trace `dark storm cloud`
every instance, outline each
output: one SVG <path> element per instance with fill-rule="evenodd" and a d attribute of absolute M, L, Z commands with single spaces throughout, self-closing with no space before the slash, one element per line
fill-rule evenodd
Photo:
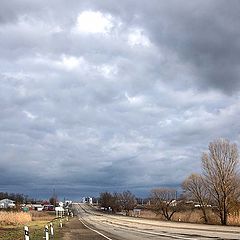
<path fill-rule="evenodd" d="M 21 191 L 38 196 L 49 196 L 53 188 L 58 189 L 58 194 L 62 196 L 69 194 L 73 196 L 96 193 L 106 190 L 112 191 L 130 189 L 139 194 L 146 194 L 150 188 L 158 186 L 177 186 L 192 171 L 200 171 L 200 159 L 202 151 L 206 149 L 209 141 L 220 136 L 239 143 L 239 124 L 236 120 L 240 115 L 239 98 L 239 1 L 196 1 L 192 2 L 180 1 L 123 1 L 114 5 L 112 1 L 15 1 L 0 1 L 0 135 L 1 165 L 0 190 Z"/>
<path fill-rule="evenodd" d="M 239 1 L 234 1 L 230 4 L 226 1 L 209 1 L 205 3 L 187 4 L 183 7 L 179 9 L 172 7 L 173 11 L 167 12 L 165 20 L 161 23 L 161 16 L 159 21 L 152 21 L 153 37 L 155 41 L 161 44 L 165 44 L 175 51 L 182 60 L 190 63 L 193 67 L 193 69 L 197 76 L 196 79 L 197 84 L 205 89 L 211 88 L 216 88 L 228 92 L 239 91 L 239 64 L 240 60 L 239 55 L 240 50 L 239 43 L 239 30 L 238 32 L 240 17 L 239 13 L 240 7 Z"/>
<path fill-rule="evenodd" d="M 211 88 L 218 89 L 228 93 L 239 90 L 239 65 L 240 59 L 239 54 L 240 50 L 239 41 L 240 36 L 238 31 L 239 27 L 240 15 L 239 16 L 240 5 L 239 1 L 231 1 L 231 3 L 223 0 L 213 0 L 205 2 L 199 1 L 189 2 L 172 0 L 174 1 L 151 1 L 151 3 L 143 1 L 138 2 L 130 1 L 123 3 L 124 11 L 122 7 L 101 4 L 104 10 L 109 10 L 119 15 L 133 25 L 143 25 L 151 38 L 159 47 L 166 47 L 178 57 L 180 62 L 184 64 L 190 64 L 195 75 L 195 82 L 200 88 L 207 89 Z"/>

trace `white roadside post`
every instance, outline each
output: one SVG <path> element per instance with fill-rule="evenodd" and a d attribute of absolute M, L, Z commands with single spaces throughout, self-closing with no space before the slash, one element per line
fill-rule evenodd
<path fill-rule="evenodd" d="M 67 222 L 69 220 L 67 216 L 66 218 Z"/>
<path fill-rule="evenodd" d="M 49 240 L 49 236 L 48 225 L 46 225 L 45 228 L 45 239 L 48 240 Z"/>
<path fill-rule="evenodd" d="M 50 223 L 50 233 L 53 238 L 54 232 L 53 223 Z"/>
<path fill-rule="evenodd" d="M 29 240 L 30 239 L 29 236 L 29 228 L 26 226 L 24 226 L 24 240 Z"/>
<path fill-rule="evenodd" d="M 59 222 L 60 227 L 61 229 L 63 225 L 62 224 L 62 220 L 60 220 L 60 224 Z"/>
<path fill-rule="evenodd" d="M 73 212 L 71 212 L 71 217 L 73 217 Z"/>

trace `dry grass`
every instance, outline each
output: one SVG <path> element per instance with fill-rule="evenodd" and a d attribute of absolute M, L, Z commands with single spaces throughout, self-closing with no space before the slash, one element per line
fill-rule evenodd
<path fill-rule="evenodd" d="M 11 225 L 13 226 L 1 226 L 0 229 L 0 240 L 22 240 L 23 238 L 23 225 L 19 225 L 15 226 Z M 32 240 L 38 240 L 43 239 L 44 233 L 44 227 L 45 225 L 49 225 L 49 221 L 34 221 L 27 223 L 28 228 L 29 226 L 30 238 Z M 53 222 L 52 220 L 54 227 L 54 239 L 63 239 L 59 237 L 62 236 L 62 229 L 60 229 L 59 224 L 59 220 L 54 220 Z M 66 224 L 62 225 L 65 226 L 65 225 Z"/>
<path fill-rule="evenodd" d="M 55 217 L 55 212 L 46 212 L 42 211 L 42 212 L 31 211 L 32 221 L 50 221 L 54 219 Z"/>
<path fill-rule="evenodd" d="M 32 211 L 27 213 L 21 212 L 16 212 L 0 211 L 0 226 L 19 225 L 20 225 L 31 222 L 32 221 L 52 221 L 55 217 L 55 213 L 53 212 L 38 212 Z"/>
<path fill-rule="evenodd" d="M 228 223 L 229 225 L 240 226 L 240 213 L 233 213 L 235 214 L 230 214 L 228 218 Z"/>
<path fill-rule="evenodd" d="M 182 212 L 178 212 L 173 215 L 172 221 L 177 221 L 193 223 L 204 223 L 203 215 L 202 214 L 201 210 L 197 209 L 193 209 L 195 210 L 189 210 Z M 166 220 L 161 214 L 157 215 L 154 213 L 148 210 L 145 210 L 141 211 L 141 217 L 146 218 L 164 220 Z M 207 214 L 208 215 L 209 223 L 212 224 L 220 224 L 220 223 L 216 214 L 209 210 Z M 240 221 L 240 216 L 239 218 L 239 223 Z M 232 223 L 234 221 L 231 221 L 231 225 Z M 234 225 L 236 225 L 235 223 Z"/>
<path fill-rule="evenodd" d="M 201 210 L 197 209 L 193 210 L 190 210 L 182 212 L 177 212 L 173 217 L 173 221 L 179 221 L 193 223 L 204 223 L 204 219 Z M 220 224 L 220 223 L 216 214 L 214 214 L 211 210 L 207 211 L 208 221 L 208 223 L 213 224 Z"/>
<path fill-rule="evenodd" d="M 32 218 L 30 214 L 29 213 L 17 212 L 6 212 L 2 211 L 4 212 L 0 212 L 0 225 L 19 225 L 27 223 L 32 221 Z"/>
<path fill-rule="evenodd" d="M 203 215 L 202 214 L 201 210 L 197 209 L 193 209 L 195 210 L 188 210 L 183 212 L 179 212 L 175 213 L 172 219 L 172 221 L 177 221 L 193 223 L 204 223 Z M 235 226 L 240 226 L 240 212 L 235 212 L 237 213 L 229 214 L 228 219 L 228 225 Z M 157 215 L 154 213 L 148 210 L 142 210 L 141 213 L 140 217 L 151 219 L 154 219 L 165 220 L 163 216 L 161 214 Z M 214 213 L 210 208 L 208 211 L 207 209 L 207 214 L 209 222 L 207 223 L 212 224 L 221 224 L 219 218 L 216 213 Z"/>
<path fill-rule="evenodd" d="M 43 239 L 44 232 L 43 232 L 45 224 L 49 224 L 50 221 L 53 222 L 54 227 L 55 231 L 55 238 L 53 239 L 60 239 L 61 231 L 59 227 L 59 219 L 55 219 L 55 215 L 54 212 L 38 212 L 32 211 L 27 213 L 19 212 L 12 212 L 0 211 L 0 240 L 22 240 L 23 238 L 23 228 L 25 224 L 29 227 L 30 235 L 30 239 L 32 240 L 36 240 Z"/>

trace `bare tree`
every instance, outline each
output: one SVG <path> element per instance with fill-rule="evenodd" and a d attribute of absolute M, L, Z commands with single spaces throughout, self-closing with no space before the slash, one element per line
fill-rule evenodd
<path fill-rule="evenodd" d="M 113 212 L 116 212 L 121 210 L 121 205 L 119 199 L 120 199 L 120 195 L 117 193 L 113 193 L 113 194 L 109 192 L 102 192 L 101 194 L 100 192 L 99 203 L 100 201 L 100 206 L 108 209 L 111 208 Z"/>
<path fill-rule="evenodd" d="M 224 139 L 219 139 L 214 141 L 209 144 L 209 153 L 204 153 L 202 157 L 202 161 L 203 171 L 205 178 L 206 183 L 209 189 L 214 204 L 217 208 L 220 219 L 222 225 L 227 225 L 228 215 L 230 212 L 233 205 L 232 203 L 239 197 L 238 184 L 238 180 L 239 178 L 237 170 L 238 160 L 238 152 L 236 144 L 231 144 L 228 140 Z"/>
<path fill-rule="evenodd" d="M 125 210 L 127 215 L 129 215 L 130 210 L 133 210 L 134 208 L 137 204 L 137 202 L 135 196 L 129 191 L 125 191 L 121 194 L 120 195 L 120 199 L 121 205 L 123 210 Z"/>
<path fill-rule="evenodd" d="M 209 222 L 208 221 L 206 209 L 209 204 L 210 198 L 209 190 L 208 189 L 205 184 L 204 180 L 202 176 L 198 174 L 192 174 L 188 177 L 187 177 L 185 181 L 183 182 L 182 187 L 186 194 L 193 200 L 198 202 L 200 206 L 200 208 L 202 212 L 205 223 Z"/>
<path fill-rule="evenodd" d="M 150 207 L 156 214 L 162 214 L 165 218 L 165 219 L 170 221 L 172 217 L 177 210 L 176 194 L 176 190 L 165 188 L 156 188 L 151 191 L 151 195 L 150 202 L 151 202 Z"/>
<path fill-rule="evenodd" d="M 111 206 L 113 210 L 113 212 L 117 212 L 122 210 L 122 208 L 120 200 L 121 194 L 116 192 L 112 194 L 112 206 Z"/>

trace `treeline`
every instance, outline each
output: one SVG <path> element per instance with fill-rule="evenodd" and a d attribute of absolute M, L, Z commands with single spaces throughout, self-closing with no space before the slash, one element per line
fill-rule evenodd
<path fill-rule="evenodd" d="M 34 202 L 35 200 L 31 198 L 30 198 L 26 195 L 18 193 L 12 193 L 4 192 L 0 192 L 0 200 L 5 199 L 10 199 L 14 201 L 15 201 L 16 204 L 21 204 L 29 202 Z"/>
<path fill-rule="evenodd" d="M 209 144 L 208 152 L 202 154 L 202 174 L 196 174 L 192 173 L 182 184 L 183 193 L 178 198 L 176 189 L 164 188 L 160 188 L 152 189 L 149 197 L 144 205 L 146 209 L 153 211 L 157 215 L 161 214 L 166 220 L 172 220 L 173 216 L 176 212 L 183 212 L 195 207 L 195 203 L 201 211 L 205 223 L 209 223 L 209 215 L 213 213 L 218 216 L 219 220 L 222 225 L 227 225 L 229 214 L 239 213 L 240 207 L 240 178 L 238 170 L 239 170 L 239 158 L 237 146 L 224 139 L 217 139 Z M 136 198 L 129 190 L 122 193 L 113 193 L 105 192 L 100 194 L 99 202 L 101 206 L 114 212 L 121 211 L 126 211 L 127 214 L 137 206 Z"/>
<path fill-rule="evenodd" d="M 106 192 L 100 193 L 99 204 L 100 202 L 101 207 L 105 208 L 106 210 L 114 212 L 125 211 L 128 216 L 131 209 L 132 211 L 137 205 L 136 197 L 129 191 L 125 191 L 122 193 L 114 193 Z"/>

